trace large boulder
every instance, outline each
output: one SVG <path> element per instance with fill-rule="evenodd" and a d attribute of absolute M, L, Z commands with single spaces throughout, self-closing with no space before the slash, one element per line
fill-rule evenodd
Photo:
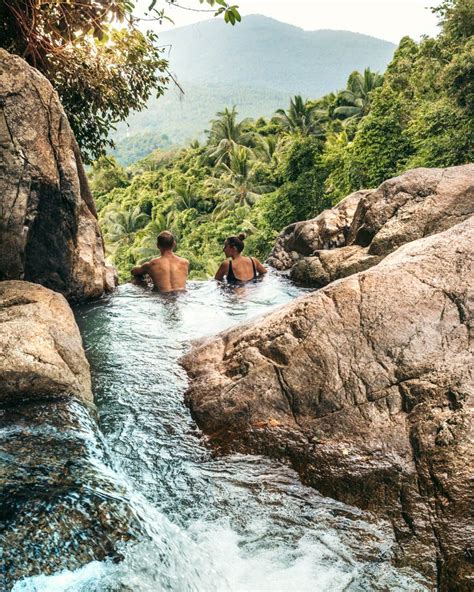
<path fill-rule="evenodd" d="M 369 268 L 402 245 L 411 241 L 443 231 L 461 222 L 474 213 L 474 163 L 445 169 L 414 169 L 398 177 L 385 181 L 377 190 L 353 193 L 333 208 L 324 212 L 314 220 L 298 223 L 283 230 L 276 242 L 268 263 L 280 270 L 287 269 L 295 282 L 302 285 L 319 288 L 335 280 Z M 334 218 L 339 222 L 339 226 L 346 222 L 345 233 L 339 233 L 336 241 L 327 240 L 327 230 L 322 221 Z M 351 200 L 349 208 L 345 207 L 346 200 Z"/>
<path fill-rule="evenodd" d="M 1 551 L 0 590 L 10 590 L 14 583 L 25 576 L 51 573 L 65 569 L 76 569 L 91 561 L 120 556 L 119 546 L 125 541 L 138 539 L 142 534 L 141 522 L 132 509 L 126 487 L 108 466 L 107 456 L 95 423 L 89 368 L 72 312 L 63 296 L 39 285 L 20 281 L 0 281 L 0 449 L 0 483 Z"/>
<path fill-rule="evenodd" d="M 115 286 L 113 271 L 105 264 L 103 242 L 97 221 L 94 203 L 87 181 L 77 145 L 57 95 L 46 78 L 20 58 L 0 49 L 0 280 L 22 279 L 42 284 L 65 295 L 69 299 L 78 300 L 97 297 Z"/>
<path fill-rule="evenodd" d="M 72 312 L 63 296 L 39 285 L 21 281 L 0 281 L 0 397 L 0 403 L 20 401 L 27 398 L 69 396 L 88 404 L 92 403 L 91 381 L 89 365 L 84 354 L 81 337 Z"/>
<path fill-rule="evenodd" d="M 468 482 L 473 470 L 472 425 L 472 399 L 474 392 L 474 342 L 472 338 L 474 274 L 474 216 L 446 231 L 403 246 L 370 269 L 334 283 L 265 316 L 196 345 L 182 361 L 192 380 L 185 398 L 195 419 L 215 444 L 226 450 L 266 454 L 289 459 L 304 481 L 327 495 L 389 517 L 400 548 L 399 562 L 420 570 L 441 590 L 467 590 L 472 583 L 473 526 L 469 509 L 473 507 L 473 491 Z"/>
<path fill-rule="evenodd" d="M 305 257 L 311 256 L 315 251 L 340 247 L 346 244 L 348 231 L 361 198 L 368 195 L 371 191 L 358 191 L 348 196 L 331 209 L 325 210 L 314 219 L 294 223 L 286 227 L 277 238 L 267 263 L 279 271 L 289 270 L 296 262 Z"/>

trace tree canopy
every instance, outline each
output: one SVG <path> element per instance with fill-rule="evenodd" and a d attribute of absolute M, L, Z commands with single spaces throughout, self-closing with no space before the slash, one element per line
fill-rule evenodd
<path fill-rule="evenodd" d="M 85 159 L 89 160 L 103 154 L 110 143 L 107 135 L 117 122 L 126 119 L 132 109 L 140 110 L 154 91 L 159 97 L 171 79 L 156 34 L 151 31 L 143 32 L 139 27 L 141 19 L 134 13 L 136 3 L 131 0 L 4 0 L 0 4 L 0 47 L 23 58 L 47 77 L 58 92 Z M 226 22 L 233 24 L 241 20 L 237 8 L 223 0 L 199 0 L 200 4 L 207 3 L 216 15 L 222 14 Z M 147 18 L 159 21 L 167 18 L 161 2 L 150 0 Z M 174 0 L 163 0 L 170 3 Z"/>

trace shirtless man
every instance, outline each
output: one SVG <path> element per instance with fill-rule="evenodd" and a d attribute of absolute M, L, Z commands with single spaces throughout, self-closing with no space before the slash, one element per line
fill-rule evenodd
<path fill-rule="evenodd" d="M 140 279 L 144 274 L 148 274 L 152 280 L 154 285 L 154 290 L 164 293 L 184 290 L 188 274 L 189 261 L 176 255 L 172 252 L 176 245 L 176 241 L 171 233 L 167 231 L 162 231 L 157 238 L 157 245 L 162 256 L 153 259 L 140 266 L 132 268 L 131 273 L 135 278 Z"/>

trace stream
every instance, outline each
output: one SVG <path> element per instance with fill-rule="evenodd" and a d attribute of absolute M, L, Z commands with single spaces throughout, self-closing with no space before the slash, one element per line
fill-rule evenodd
<path fill-rule="evenodd" d="M 290 301 L 303 292 L 284 279 L 271 274 L 262 282 L 234 290 L 225 289 L 212 282 L 190 282 L 187 293 L 165 297 L 130 284 L 121 286 L 112 297 L 75 309 L 93 376 L 95 398 L 99 413 L 100 437 L 108 454 L 108 468 L 123 485 L 136 514 L 145 525 L 147 536 L 141 541 L 123 543 L 122 561 L 93 561 L 78 570 L 26 578 L 14 586 L 14 592 L 110 592 L 114 591 L 227 592 L 291 592 L 426 590 L 419 574 L 394 568 L 391 560 L 394 541 L 388 525 L 355 508 L 325 497 L 301 484 L 296 473 L 286 465 L 259 456 L 235 455 L 215 457 L 182 402 L 188 379 L 177 361 L 189 348 L 191 340 L 215 334 Z"/>

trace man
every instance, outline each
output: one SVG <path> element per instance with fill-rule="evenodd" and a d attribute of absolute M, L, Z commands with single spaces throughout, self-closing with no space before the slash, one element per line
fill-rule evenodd
<path fill-rule="evenodd" d="M 157 245 L 160 251 L 161 256 L 153 259 L 140 266 L 134 267 L 131 271 L 132 275 L 138 279 L 142 279 L 143 274 L 148 274 L 152 280 L 154 285 L 154 290 L 164 293 L 184 290 L 188 274 L 189 262 L 185 259 L 175 255 L 172 250 L 176 247 L 176 242 L 172 234 L 167 231 L 162 231 L 157 238 Z"/>

